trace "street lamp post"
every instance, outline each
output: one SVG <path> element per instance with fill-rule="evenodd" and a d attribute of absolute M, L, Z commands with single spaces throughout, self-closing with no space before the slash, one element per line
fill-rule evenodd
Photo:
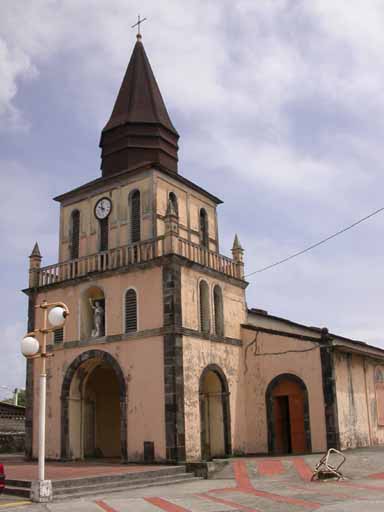
<path fill-rule="evenodd" d="M 47 334 L 64 325 L 66 318 L 69 314 L 69 309 L 64 303 L 60 302 L 49 303 L 45 300 L 34 308 L 43 309 L 43 326 L 28 333 L 21 342 L 21 351 L 25 357 L 31 359 L 40 358 L 41 362 L 40 385 L 39 410 L 39 432 L 38 467 L 38 480 L 32 483 L 31 492 L 31 497 L 34 502 L 47 502 L 52 500 L 52 484 L 50 480 L 45 480 L 45 435 L 46 403 L 46 359 L 53 356 L 54 354 L 48 354 L 46 350 L 47 340 Z M 40 344 L 36 336 L 37 334 L 41 334 L 41 339 Z M 48 327 L 48 322 L 52 326 Z"/>

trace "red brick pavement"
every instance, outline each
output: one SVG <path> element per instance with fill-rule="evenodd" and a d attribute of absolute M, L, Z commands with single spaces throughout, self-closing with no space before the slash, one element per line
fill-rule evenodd
<path fill-rule="evenodd" d="M 171 466 L 165 466 L 155 465 L 151 466 L 147 465 L 134 465 L 100 462 L 79 462 L 73 463 L 48 462 L 46 465 L 46 478 L 52 480 L 63 480 L 67 479 L 107 475 L 133 473 L 159 470 L 157 469 Z M 7 479 L 26 480 L 33 480 L 37 478 L 38 467 L 36 463 L 17 462 L 19 463 L 7 463 L 5 467 Z"/>

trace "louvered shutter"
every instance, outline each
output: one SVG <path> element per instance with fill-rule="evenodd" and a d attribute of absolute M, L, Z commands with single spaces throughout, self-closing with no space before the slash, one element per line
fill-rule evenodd
<path fill-rule="evenodd" d="M 137 298 L 135 290 L 131 289 L 126 292 L 125 299 L 125 332 L 130 332 L 137 331 Z"/>
<path fill-rule="evenodd" d="M 59 343 L 63 342 L 64 336 L 64 332 L 63 328 L 59 328 L 54 330 L 54 343 Z"/>
<path fill-rule="evenodd" d="M 134 243 L 140 241 L 141 237 L 141 216 L 140 195 L 140 191 L 135 191 L 131 197 L 131 242 Z"/>
<path fill-rule="evenodd" d="M 100 225 L 100 251 L 104 251 L 108 250 L 108 218 L 106 218 L 99 221 Z"/>
<path fill-rule="evenodd" d="M 71 229 L 71 259 L 77 259 L 79 256 L 79 249 L 80 227 L 80 211 L 76 210 L 72 212 L 71 218 L 72 222 Z"/>

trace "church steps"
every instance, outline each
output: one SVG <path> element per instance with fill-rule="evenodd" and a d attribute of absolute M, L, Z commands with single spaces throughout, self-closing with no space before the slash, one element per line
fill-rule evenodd
<path fill-rule="evenodd" d="M 156 486 L 174 485 L 180 483 L 185 483 L 193 481 L 196 481 L 196 477 L 190 474 L 186 474 L 175 477 L 159 477 L 150 479 L 146 479 L 129 482 L 125 481 L 118 482 L 114 482 L 110 484 L 104 484 L 102 488 L 99 483 L 98 485 L 54 489 L 53 493 L 55 500 L 61 499 L 60 500 L 78 497 L 100 495 L 127 490 L 145 488 Z"/>
<path fill-rule="evenodd" d="M 127 489 L 145 488 L 146 487 L 182 483 L 195 480 L 194 474 L 186 473 L 185 465 L 176 467 L 160 468 L 156 470 L 133 473 L 127 473 L 111 475 L 103 475 L 92 477 L 85 477 L 63 480 L 52 481 L 54 499 L 64 499 L 89 495 L 102 494 L 121 491 Z M 31 481 L 21 480 L 7 480 L 4 492 L 10 495 L 14 495 L 29 498 L 31 487 Z"/>

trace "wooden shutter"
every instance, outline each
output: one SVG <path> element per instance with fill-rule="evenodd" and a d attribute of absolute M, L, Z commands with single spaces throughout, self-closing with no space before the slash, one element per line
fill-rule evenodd
<path fill-rule="evenodd" d="M 222 290 L 217 284 L 214 289 L 214 303 L 215 325 L 215 334 L 218 336 L 224 336 L 224 324 L 223 307 L 223 303 Z"/>
<path fill-rule="evenodd" d="M 108 250 L 108 218 L 106 218 L 99 221 L 100 227 L 100 251 L 104 251 Z"/>
<path fill-rule="evenodd" d="M 140 191 L 135 191 L 131 197 L 131 242 L 134 243 L 140 241 L 141 237 L 141 216 L 140 195 Z"/>
<path fill-rule="evenodd" d="M 210 333 L 210 323 L 209 300 L 209 289 L 207 284 L 205 281 L 201 281 L 199 286 L 200 288 L 200 319 L 201 331 L 205 333 Z"/>
<path fill-rule="evenodd" d="M 77 259 L 79 256 L 79 250 L 80 228 L 80 213 L 77 209 L 71 213 L 71 243 L 70 250 L 71 254 L 70 255 L 71 259 Z"/>
<path fill-rule="evenodd" d="M 200 227 L 200 243 L 204 246 L 208 248 L 209 243 L 208 234 L 208 218 L 205 209 L 201 209 L 200 212 L 200 217 L 199 221 Z"/>
<path fill-rule="evenodd" d="M 130 289 L 126 292 L 125 299 L 125 332 L 132 332 L 137 331 L 137 298 L 135 290 Z"/>

